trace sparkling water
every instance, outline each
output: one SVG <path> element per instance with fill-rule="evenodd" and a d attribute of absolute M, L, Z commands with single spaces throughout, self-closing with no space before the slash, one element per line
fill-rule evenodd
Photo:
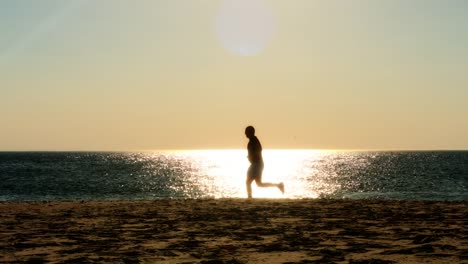
<path fill-rule="evenodd" d="M 248 163 L 246 150 L 199 150 L 193 151 L 127 152 L 0 152 L 0 201 L 73 200 L 125 200 L 173 198 L 239 198 L 246 197 L 245 182 Z M 328 151 L 305 150 L 264 150 L 263 154 L 265 163 L 263 182 L 284 182 L 286 191 L 284 195 L 276 188 L 258 188 L 253 183 L 253 196 L 264 198 L 327 198 L 425 200 L 457 200 L 468 201 L 468 152 L 460 151 L 413 152 Z"/>

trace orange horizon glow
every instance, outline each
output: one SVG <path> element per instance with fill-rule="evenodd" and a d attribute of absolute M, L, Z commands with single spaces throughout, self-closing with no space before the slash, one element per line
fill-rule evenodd
<path fill-rule="evenodd" d="M 264 149 L 306 149 L 358 151 L 445 150 L 468 150 L 468 104 L 468 76 L 465 72 L 468 67 L 468 27 L 467 10 L 468 2 L 450 1 L 361 0 L 351 3 L 332 0 L 299 0 L 292 2 L 277 0 L 218 0 L 196 1 L 144 0 L 133 3 L 122 1 L 56 0 L 3 1 L 0 6 L 0 151 L 112 151 L 178 149 L 244 149 L 247 142 L 242 130 L 248 125 L 254 125 Z"/>

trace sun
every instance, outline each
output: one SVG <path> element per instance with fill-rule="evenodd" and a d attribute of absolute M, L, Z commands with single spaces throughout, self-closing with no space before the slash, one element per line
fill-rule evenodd
<path fill-rule="evenodd" d="M 270 40 L 273 36 L 275 26 L 273 12 L 264 0 L 223 0 L 216 17 L 216 33 L 219 40 L 224 47 L 230 52 L 236 55 L 247 56 L 255 55 L 264 50 Z"/>

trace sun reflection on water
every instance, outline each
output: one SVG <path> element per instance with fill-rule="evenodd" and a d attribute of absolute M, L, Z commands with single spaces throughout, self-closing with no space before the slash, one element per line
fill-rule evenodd
<path fill-rule="evenodd" d="M 173 152 L 169 154 L 173 159 L 180 160 L 189 161 L 190 164 L 186 170 L 190 170 L 189 177 L 190 184 L 198 186 L 198 189 L 206 196 L 217 198 L 223 198 L 227 197 L 240 198 L 246 197 L 246 185 L 245 187 L 246 174 L 249 164 L 246 150 L 197 150 L 195 151 L 183 151 Z M 320 196 L 317 190 L 326 191 L 324 186 L 320 186 L 320 182 L 313 179 L 319 179 L 320 174 L 315 165 L 323 160 L 324 156 L 328 155 L 328 151 L 306 150 L 264 150 L 263 155 L 265 166 L 262 178 L 263 182 L 271 182 L 273 183 L 284 182 L 285 186 L 285 194 L 283 195 L 278 189 L 273 187 L 267 188 L 258 188 L 255 183 L 252 184 L 253 196 L 257 198 L 316 198 Z"/>

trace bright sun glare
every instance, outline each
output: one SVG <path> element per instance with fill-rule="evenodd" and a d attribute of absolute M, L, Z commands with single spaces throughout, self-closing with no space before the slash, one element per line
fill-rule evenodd
<path fill-rule="evenodd" d="M 263 50 L 273 36 L 274 30 L 274 20 L 272 11 L 266 3 L 262 0 L 223 0 L 216 18 L 216 32 L 220 41 L 225 48 L 236 55 L 249 56 L 255 55 Z"/>
<path fill-rule="evenodd" d="M 318 151 L 304 150 L 265 150 L 263 153 L 265 164 L 265 168 L 263 174 L 263 181 L 276 183 L 281 182 L 285 183 L 286 191 L 284 196 L 277 188 L 258 188 L 255 183 L 252 184 L 253 194 L 255 198 L 291 198 L 304 197 L 315 198 L 319 195 L 308 186 L 303 185 L 305 178 L 311 175 L 312 171 L 305 171 L 305 169 L 309 170 L 310 166 L 304 166 L 305 161 L 315 162 L 324 154 Z M 206 175 L 210 182 L 206 182 L 202 185 L 208 186 L 213 196 L 217 198 L 224 197 L 246 197 L 246 189 L 245 184 L 246 176 L 246 172 L 249 165 L 246 150 L 225 150 L 221 151 L 217 150 L 212 151 L 206 150 L 204 151 L 194 151 L 188 154 L 197 164 L 202 170 L 204 175 Z"/>

